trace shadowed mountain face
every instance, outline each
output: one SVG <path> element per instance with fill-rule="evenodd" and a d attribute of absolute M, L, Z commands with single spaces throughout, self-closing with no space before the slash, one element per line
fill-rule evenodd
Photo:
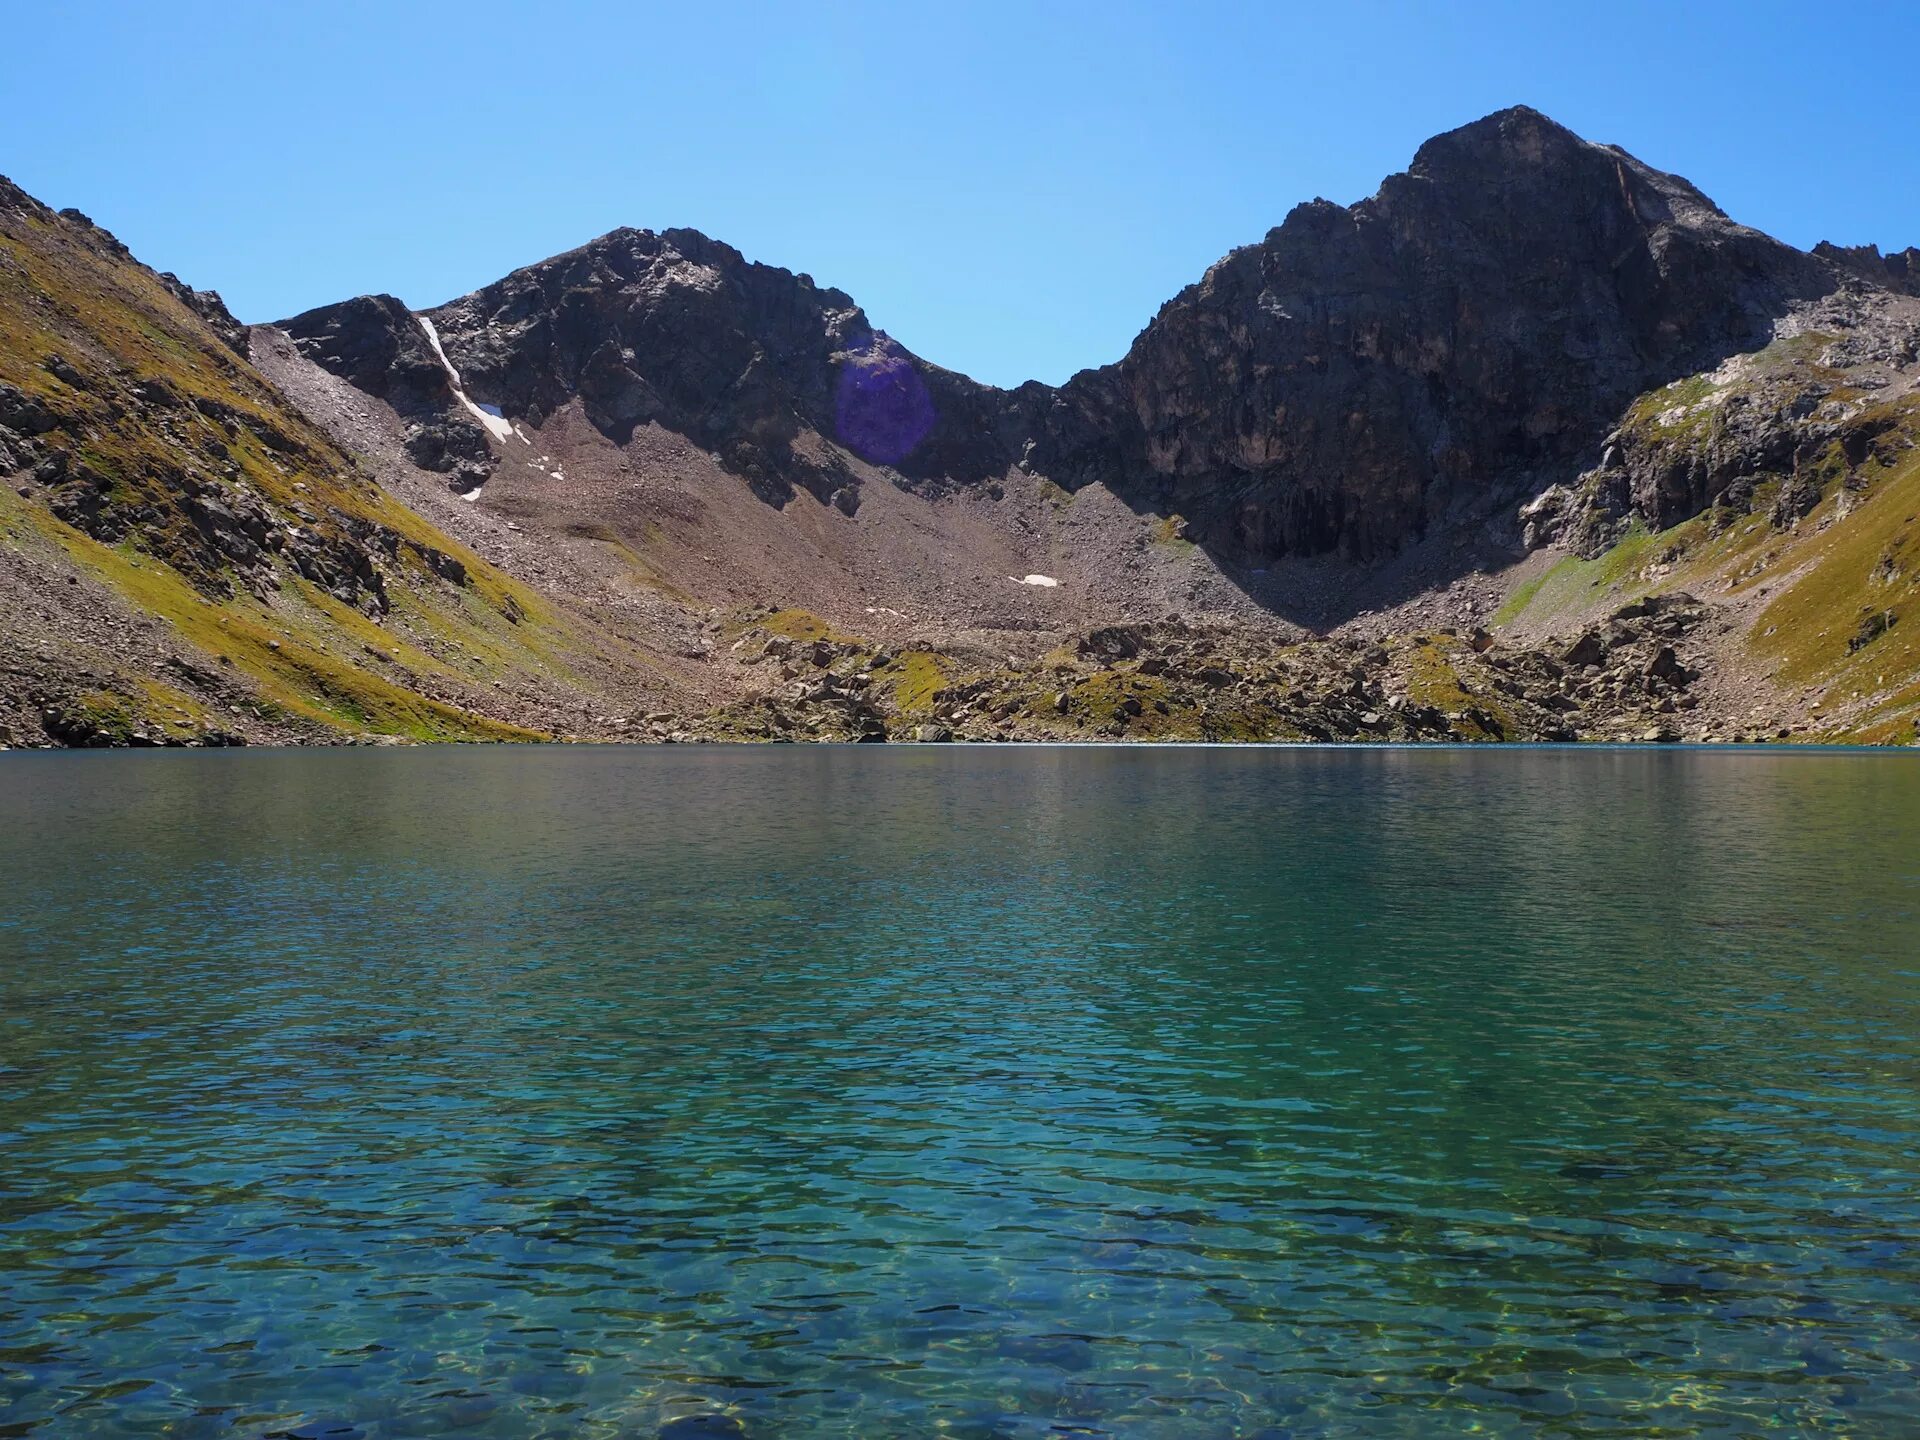
<path fill-rule="evenodd" d="M 1838 268 L 1732 222 L 1696 189 L 1613 148 L 1588 143 L 1533 111 L 1515 108 L 1431 141 L 1372 198 L 1347 208 L 1319 200 L 1300 206 L 1259 244 L 1235 251 L 1162 309 L 1121 362 L 1055 387 L 995 390 L 925 363 L 873 328 L 852 299 L 688 230 L 615 232 L 428 313 L 475 398 L 536 424 L 577 397 L 591 423 L 616 444 L 650 421 L 689 438 L 778 503 L 798 484 L 849 509 L 858 499 L 848 456 L 890 468 L 914 487 L 982 484 L 1021 465 L 1071 490 L 1101 481 L 1139 510 L 1186 517 L 1192 537 L 1230 561 L 1257 565 L 1283 555 L 1389 556 L 1452 518 L 1475 518 L 1571 473 L 1640 392 L 1763 343 L 1780 314 L 1837 287 Z M 312 357 L 375 395 L 388 383 L 363 357 L 410 348 L 387 338 L 341 343 L 342 331 L 410 326 L 398 302 L 359 300 L 300 316 L 287 326 Z"/>
<path fill-rule="evenodd" d="M 1299 207 L 1261 243 L 1232 253 L 1162 310 L 1119 366 L 1073 383 L 1118 391 L 1138 427 L 1126 437 L 1127 492 L 1147 508 L 1183 512 L 1209 540 L 1247 559 L 1335 550 L 1362 560 L 1384 556 L 1425 533 L 1449 514 L 1531 490 L 1597 442 L 1627 400 L 1654 385 L 1765 342 L 1772 322 L 1792 304 L 1836 288 L 1827 265 L 1729 220 L 1700 191 L 1613 148 L 1588 143 L 1533 111 L 1515 108 L 1427 142 L 1407 173 L 1390 177 L 1374 197 L 1349 208 L 1318 200 Z"/>

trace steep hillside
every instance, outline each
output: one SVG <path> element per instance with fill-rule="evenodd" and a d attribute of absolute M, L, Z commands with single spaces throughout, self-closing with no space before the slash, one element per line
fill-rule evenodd
<path fill-rule="evenodd" d="M 884 486 L 926 498 L 987 496 L 981 521 L 1029 553 L 1039 571 L 1072 570 L 1089 546 L 1025 502 L 1035 493 L 1109 516 L 1114 498 L 1140 525 L 1099 522 L 1102 558 L 1081 587 L 1089 606 L 1189 611 L 1177 584 L 1132 585 L 1110 558 L 1167 535 L 1198 549 L 1201 564 L 1267 612 L 1317 628 L 1513 557 L 1512 506 L 1576 472 L 1640 393 L 1765 345 L 1802 310 L 1873 273 L 1904 274 L 1903 257 L 1833 249 L 1810 256 L 1730 220 L 1691 184 L 1517 107 L 1432 140 L 1373 197 L 1353 206 L 1303 204 L 1261 243 L 1232 253 L 1161 310 L 1122 361 L 1061 386 L 994 390 L 926 364 L 873 326 L 849 295 L 745 257 L 696 231 L 618 231 L 415 317 L 392 297 L 362 297 L 282 322 L 307 357 L 396 410 L 414 459 L 467 490 L 557 416 L 577 411 L 600 454 L 619 451 L 628 471 L 670 484 L 685 467 L 644 454 L 664 435 L 777 510 L 803 492 L 851 517 Z M 890 537 L 846 526 L 825 568 L 861 571 L 845 588 L 919 601 Z M 1018 628 L 1039 617 L 995 589 L 999 559 L 969 569 L 964 595 L 925 593 L 934 609 L 992 596 L 970 624 Z M 834 611 L 836 587 L 788 564 L 805 592 L 765 597 Z M 583 466 L 545 438 L 541 466 L 559 496 Z M 605 485 L 597 521 L 627 533 Z M 753 555 L 727 554 L 723 569 L 751 568 Z"/>
<path fill-rule="evenodd" d="M 490 514 L 574 552 L 576 568 L 591 568 L 588 546 L 625 557 L 635 586 L 721 610 L 763 601 L 814 610 L 843 627 L 1001 636 L 998 647 L 1125 613 L 1261 616 L 1261 606 L 1163 516 L 1138 514 L 1095 483 L 1077 498 L 1019 464 L 1019 398 L 927 365 L 871 326 L 850 298 L 689 231 L 619 231 L 417 316 L 390 296 L 361 297 L 280 322 L 301 357 L 365 397 L 358 407 L 332 398 L 312 413 L 395 487 L 425 470 Z M 267 361 L 277 381 L 293 395 L 318 391 L 293 363 Z M 368 439 L 361 412 L 398 437 L 398 454 Z"/>
<path fill-rule="evenodd" d="M 1531 540 L 1567 554 L 1513 597 L 1505 618 L 1517 638 L 1662 588 L 1686 586 L 1713 600 L 1726 634 L 1717 654 L 1730 707 L 1744 701 L 1824 738 L 1911 742 L 1920 705 L 1920 635 L 1912 623 L 1920 593 L 1920 300 L 1856 285 L 1800 313 L 1779 340 L 1637 398 L 1601 445 L 1599 465 L 1537 497 L 1524 511 Z"/>
<path fill-rule="evenodd" d="M 0 191 L 0 744 L 465 737 L 937 739 L 1912 739 L 1919 704 L 1920 312 L 1911 253 L 1825 245 L 1808 255 L 1733 222 L 1689 183 L 1516 108 L 1439 137 L 1359 205 L 1307 204 L 1168 303 L 1120 362 L 1067 383 L 999 391 L 927 364 L 873 325 L 851 298 L 689 230 L 618 231 L 423 313 L 378 294 L 245 328 L 212 296 L 150 272 L 83 217 Z"/>
<path fill-rule="evenodd" d="M 259 375 L 243 356 L 248 337 L 217 299 L 142 267 L 118 242 L 74 211 L 56 213 L 0 181 L 0 613 L 0 724 L 16 742 L 46 735 L 66 743 L 167 743 L 385 735 L 418 739 L 513 738 L 545 733 L 578 707 L 580 688 L 642 678 L 601 636 L 397 503 Z"/>

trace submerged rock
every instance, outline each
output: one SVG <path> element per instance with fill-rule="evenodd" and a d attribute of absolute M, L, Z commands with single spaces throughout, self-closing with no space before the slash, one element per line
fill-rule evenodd
<path fill-rule="evenodd" d="M 749 1433 L 744 1424 L 735 1417 L 715 1412 L 674 1418 L 664 1423 L 657 1432 L 659 1440 L 745 1440 Z"/>

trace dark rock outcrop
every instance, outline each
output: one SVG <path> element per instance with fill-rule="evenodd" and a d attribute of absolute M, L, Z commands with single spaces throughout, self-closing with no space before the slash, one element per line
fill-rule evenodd
<path fill-rule="evenodd" d="M 1908 295 L 1920 296 L 1920 246 L 1882 255 L 1877 245 L 1843 247 L 1823 240 L 1814 247 L 1813 254 L 1871 285 Z"/>
<path fill-rule="evenodd" d="M 1075 379 L 1067 392 L 1117 391 L 1137 418 L 1138 432 L 1122 438 L 1120 483 L 1140 505 L 1188 517 L 1201 540 L 1245 558 L 1336 550 L 1362 560 L 1387 554 L 1458 511 L 1513 497 L 1587 453 L 1636 394 L 1766 341 L 1775 317 L 1836 285 L 1830 266 L 1730 220 L 1693 186 L 1519 107 L 1433 139 L 1373 197 L 1349 208 L 1319 200 L 1300 206 L 1261 243 L 1232 253 L 1163 309 L 1116 368 Z M 1080 399 L 1081 408 L 1112 413 L 1113 401 Z"/>
<path fill-rule="evenodd" d="M 195 289 L 170 272 L 161 272 L 158 278 L 184 305 L 211 328 L 225 346 L 244 360 L 248 351 L 248 327 L 234 317 L 217 291 Z"/>
<path fill-rule="evenodd" d="M 448 372 L 417 318 L 396 296 L 368 295 L 310 310 L 278 324 L 309 358 L 368 394 L 388 402 L 405 426 L 405 442 L 410 458 L 423 469 L 449 476 L 454 489 L 482 483 L 492 473 L 493 459 L 484 429 L 458 404 Z"/>
<path fill-rule="evenodd" d="M 910 481 L 978 481 L 1005 470 L 1014 453 L 1004 394 L 919 360 L 871 324 L 849 296 L 782 269 L 749 262 L 735 249 L 689 229 L 647 232 L 623 228 L 429 312 L 472 395 L 536 424 L 577 397 L 589 421 L 618 444 L 650 422 L 687 435 L 777 502 L 799 484 L 828 499 L 853 483 L 842 453 L 893 468 Z"/>

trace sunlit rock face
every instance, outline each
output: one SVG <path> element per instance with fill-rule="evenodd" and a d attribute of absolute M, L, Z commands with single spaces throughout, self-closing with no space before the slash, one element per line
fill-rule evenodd
<path fill-rule="evenodd" d="M 1883 255 L 1875 245 L 1841 246 L 1823 240 L 1814 247 L 1813 253 L 1871 285 L 1911 296 L 1920 296 L 1920 247 L 1911 247 Z"/>

